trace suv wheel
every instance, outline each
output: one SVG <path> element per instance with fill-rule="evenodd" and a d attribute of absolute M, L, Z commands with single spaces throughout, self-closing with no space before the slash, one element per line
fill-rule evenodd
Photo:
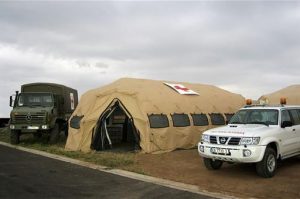
<path fill-rule="evenodd" d="M 18 130 L 11 130 L 10 137 L 10 143 L 13 144 L 19 144 L 20 140 L 20 131 Z"/>
<path fill-rule="evenodd" d="M 263 158 L 261 162 L 256 163 L 256 170 L 258 175 L 265 178 L 270 178 L 274 176 L 277 166 L 277 158 L 275 150 L 269 147 L 267 147 Z"/>
<path fill-rule="evenodd" d="M 223 161 L 210 159 L 211 158 L 203 158 L 204 163 L 205 167 L 209 170 L 216 170 L 220 169 L 223 163 Z"/>

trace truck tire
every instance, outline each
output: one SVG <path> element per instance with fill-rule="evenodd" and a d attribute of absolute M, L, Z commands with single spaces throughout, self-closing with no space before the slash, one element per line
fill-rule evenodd
<path fill-rule="evenodd" d="M 10 137 L 10 143 L 13 144 L 19 144 L 20 140 L 20 131 L 18 130 L 11 130 Z"/>
<path fill-rule="evenodd" d="M 53 129 L 51 129 L 50 133 L 49 144 L 53 144 L 57 143 L 57 142 L 59 138 L 60 130 L 59 125 L 60 124 L 56 123 Z"/>
<path fill-rule="evenodd" d="M 274 176 L 277 166 L 277 158 L 275 150 L 269 147 L 267 147 L 265 151 L 264 157 L 263 158 L 261 162 L 256 163 L 256 170 L 258 175 L 265 178 L 270 178 Z"/>
<path fill-rule="evenodd" d="M 223 163 L 223 161 L 210 159 L 211 158 L 203 158 L 204 163 L 205 167 L 209 170 L 216 170 L 220 169 Z"/>
<path fill-rule="evenodd" d="M 68 123 L 67 122 L 63 125 L 64 127 L 63 128 L 64 134 L 67 139 L 68 135 Z"/>

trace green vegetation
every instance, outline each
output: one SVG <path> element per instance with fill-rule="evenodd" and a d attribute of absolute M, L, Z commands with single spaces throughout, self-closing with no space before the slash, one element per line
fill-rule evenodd
<path fill-rule="evenodd" d="M 80 160 L 108 167 L 109 168 L 113 168 L 122 169 L 135 172 L 144 174 L 143 170 L 137 166 L 137 154 L 130 152 L 92 152 L 88 153 L 78 152 L 73 152 L 64 150 L 64 147 L 66 140 L 63 135 L 56 144 L 52 145 L 48 144 L 48 137 L 45 135 L 40 138 L 36 138 L 29 134 L 22 136 L 19 146 L 20 146 L 37 150 L 43 151 L 54 154 L 65 156 L 71 158 Z M 9 136 L 9 132 L 8 128 L 0 128 L 0 141 L 9 143 L 10 141 Z"/>

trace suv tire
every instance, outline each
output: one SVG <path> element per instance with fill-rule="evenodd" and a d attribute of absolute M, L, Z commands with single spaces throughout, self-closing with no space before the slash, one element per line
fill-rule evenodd
<path fill-rule="evenodd" d="M 209 170 L 216 170 L 220 169 L 223 163 L 223 161 L 210 159 L 211 158 L 203 158 L 204 163 L 205 167 Z"/>
<path fill-rule="evenodd" d="M 16 144 L 14 145 L 19 144 L 20 140 L 20 131 L 18 130 L 11 130 L 10 137 L 10 143 L 12 144 Z"/>
<path fill-rule="evenodd" d="M 265 151 L 264 157 L 263 158 L 261 162 L 256 163 L 256 171 L 259 176 L 266 178 L 270 178 L 274 176 L 277 166 L 277 158 L 275 150 L 273 148 L 267 147 Z"/>

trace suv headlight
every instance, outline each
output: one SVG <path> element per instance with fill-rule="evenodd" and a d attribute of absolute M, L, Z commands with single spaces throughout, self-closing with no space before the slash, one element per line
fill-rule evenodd
<path fill-rule="evenodd" d="M 210 139 L 210 136 L 208 135 L 202 135 L 202 140 L 200 141 L 204 142 L 209 143 Z"/>
<path fill-rule="evenodd" d="M 259 144 L 260 138 L 261 137 L 243 137 L 242 139 L 241 137 L 240 144 L 241 145 L 255 145 Z"/>

